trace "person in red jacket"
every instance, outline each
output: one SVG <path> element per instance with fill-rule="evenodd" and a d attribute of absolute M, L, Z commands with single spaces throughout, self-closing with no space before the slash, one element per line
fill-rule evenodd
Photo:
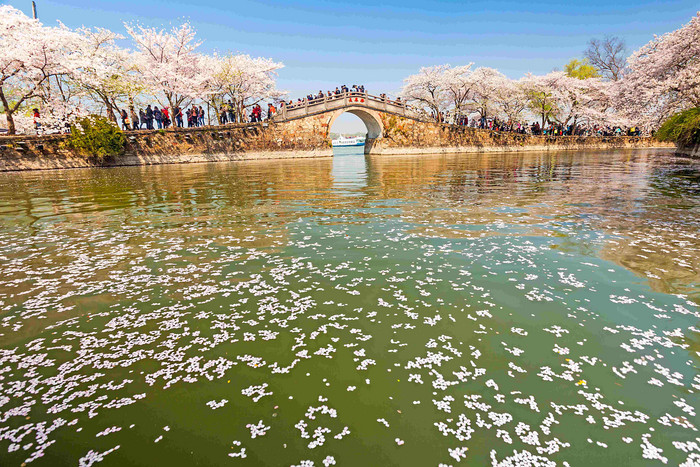
<path fill-rule="evenodd" d="M 170 120 L 168 107 L 164 107 L 162 110 L 163 124 L 165 128 L 168 128 L 171 122 Z"/>
<path fill-rule="evenodd" d="M 41 124 L 39 120 L 40 118 L 40 114 L 38 108 L 34 108 L 33 111 L 33 119 L 35 130 L 39 130 L 41 126 Z"/>

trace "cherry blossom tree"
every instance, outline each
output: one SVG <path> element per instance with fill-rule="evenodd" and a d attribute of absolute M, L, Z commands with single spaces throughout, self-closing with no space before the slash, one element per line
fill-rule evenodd
<path fill-rule="evenodd" d="M 140 75 L 144 87 L 151 92 L 162 106 L 168 105 L 171 109 L 187 105 L 195 98 L 200 97 L 205 90 L 207 78 L 200 65 L 202 59 L 196 50 L 202 43 L 196 40 L 196 32 L 189 23 L 185 22 L 179 26 L 175 26 L 169 31 L 153 28 L 148 28 L 138 25 L 125 24 L 128 33 L 132 38 L 136 48 L 134 56 L 136 69 Z"/>
<path fill-rule="evenodd" d="M 469 76 L 473 84 L 472 89 L 471 108 L 478 113 L 483 118 L 495 116 L 498 111 L 497 98 L 501 90 L 507 86 L 508 78 L 504 75 L 493 68 L 485 67 L 479 67 Z"/>
<path fill-rule="evenodd" d="M 42 122 L 52 118 L 64 125 L 74 116 L 103 112 L 115 123 L 120 104 L 127 103 L 132 110 L 135 100 L 155 98 L 161 106 L 182 107 L 197 99 L 220 102 L 225 97 L 235 102 L 239 115 L 248 107 L 266 100 L 279 99 L 284 93 L 276 88 L 276 74 L 284 65 L 269 58 L 256 58 L 245 55 L 206 56 L 198 53 L 200 43 L 191 24 L 185 23 L 167 30 L 124 24 L 134 46 L 134 50 L 120 47 L 117 42 L 125 38 L 120 34 L 101 28 L 71 30 L 62 25 L 47 27 L 9 6 L 0 6 L 0 101 L 10 134 L 16 134 L 15 117 L 19 118 L 23 130 L 30 129 L 34 120 L 25 117 L 26 110 L 34 106 L 41 107 Z"/>
<path fill-rule="evenodd" d="M 27 104 L 42 97 L 47 98 L 47 87 L 52 85 L 51 80 L 69 73 L 65 65 L 70 51 L 69 45 L 74 43 L 74 34 L 62 25 L 55 27 L 45 27 L 37 20 L 31 19 L 18 10 L 8 5 L 1 5 L 0 10 L 0 100 L 7 124 L 9 134 L 16 134 L 14 115 Z"/>
<path fill-rule="evenodd" d="M 700 106 L 700 11 L 690 22 L 677 30 L 657 37 L 631 55 L 628 61 L 629 72 L 624 76 L 622 86 L 619 87 L 618 106 L 627 110 L 629 114 L 635 115 L 645 123 L 654 126 L 671 114 L 687 108 Z"/>
<path fill-rule="evenodd" d="M 425 67 L 421 68 L 417 74 L 411 75 L 404 79 L 404 85 L 399 95 L 405 100 L 431 113 L 438 123 L 440 120 L 440 114 L 447 110 L 450 100 L 450 96 L 445 85 L 445 75 L 451 67 L 446 64 L 441 66 Z"/>
<path fill-rule="evenodd" d="M 613 97 L 614 83 L 600 78 L 577 79 L 569 77 L 560 89 L 560 109 L 563 116 L 561 120 L 564 125 L 571 125 L 575 126 L 580 123 L 585 123 L 589 125 L 625 125 L 629 123 L 613 106 Z"/>
<path fill-rule="evenodd" d="M 138 95 L 144 88 L 136 72 L 135 58 L 131 52 L 116 45 L 116 41 L 125 37 L 104 28 L 87 29 L 82 27 L 77 32 L 80 38 L 69 63 L 71 79 L 75 82 L 78 88 L 91 100 L 104 107 L 108 118 L 114 122 L 118 121 L 115 114 L 119 109 L 119 103 L 128 100 L 130 96 Z"/>
<path fill-rule="evenodd" d="M 405 84 L 401 94 L 406 100 L 419 106 L 437 116 L 443 112 L 451 111 L 456 118 L 469 112 L 477 112 L 484 118 L 503 113 L 510 119 L 516 120 L 526 108 L 527 99 L 521 85 L 515 83 L 493 68 L 481 67 L 472 70 L 472 63 L 463 66 L 451 67 L 447 65 L 426 68 L 422 68 L 418 74 L 410 76 L 404 80 Z"/>
<path fill-rule="evenodd" d="M 520 120 L 528 107 L 528 99 L 523 85 L 521 81 L 516 81 L 505 78 L 495 90 L 494 100 L 497 110 L 511 122 L 516 122 Z"/>
<path fill-rule="evenodd" d="M 584 104 L 584 96 L 586 88 L 584 81 L 588 81 L 588 79 L 580 79 L 569 76 L 566 72 L 557 71 L 544 75 L 541 79 L 543 84 L 549 91 L 553 99 L 553 111 L 551 115 L 552 119 L 564 125 L 572 121 L 575 123 Z"/>
<path fill-rule="evenodd" d="M 276 88 L 276 78 L 278 70 L 285 66 L 281 63 L 268 58 L 254 58 L 244 54 L 231 55 L 222 57 L 214 56 L 203 57 L 205 66 L 209 73 L 205 92 L 207 101 L 216 108 L 227 99 L 231 100 L 238 116 L 242 115 L 248 107 L 258 104 L 263 101 L 280 99 L 285 93 Z"/>
<path fill-rule="evenodd" d="M 472 78 L 472 72 L 471 68 L 473 64 L 471 63 L 467 65 L 446 68 L 442 74 L 443 86 L 448 100 L 455 116 L 458 117 L 468 111 L 468 104 L 473 97 L 473 89 L 475 84 Z"/>

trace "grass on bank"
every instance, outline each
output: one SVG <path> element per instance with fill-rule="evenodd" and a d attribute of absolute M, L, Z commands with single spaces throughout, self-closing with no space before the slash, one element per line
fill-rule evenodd
<path fill-rule="evenodd" d="M 668 118 L 661 126 L 656 134 L 656 138 L 662 141 L 675 142 L 678 146 L 683 147 L 693 146 L 700 143 L 700 108 L 692 108 L 676 114 Z"/>

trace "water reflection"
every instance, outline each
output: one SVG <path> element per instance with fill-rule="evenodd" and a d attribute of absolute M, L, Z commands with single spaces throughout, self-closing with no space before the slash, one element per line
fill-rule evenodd
<path fill-rule="evenodd" d="M 672 465 L 686 460 L 688 454 L 674 442 L 691 443 L 696 432 L 692 401 L 698 388 L 696 327 L 700 261 L 699 168 L 690 161 L 651 151 L 368 157 L 347 152 L 330 159 L 181 165 L 0 174 L 0 449 L 9 466 L 35 458 L 44 465 L 88 463 L 101 455 L 112 465 L 219 464 L 245 452 L 256 465 L 327 464 L 433 465 L 466 458 L 476 466 L 507 458 L 515 448 L 575 466 L 618 459 L 640 463 L 655 451 L 645 444 L 651 435 Z"/>
<path fill-rule="evenodd" d="M 616 262 L 650 281 L 653 288 L 668 293 L 685 293 L 698 296 L 700 245 L 698 237 L 699 171 L 688 159 L 660 157 L 657 151 L 519 154 L 481 154 L 477 155 L 364 157 L 357 151 L 346 151 L 331 159 L 93 169 L 0 174 L 0 211 L 3 232 L 40 236 L 44 229 L 72 231 L 84 229 L 98 229 L 144 222 L 154 227 L 197 226 L 199 237 L 236 233 L 236 227 L 255 222 L 261 229 L 278 228 L 298 218 L 298 209 L 330 209 L 350 206 L 359 210 L 395 204 L 393 200 L 421 202 L 400 204 L 403 215 L 416 223 L 440 228 L 443 233 L 474 236 L 484 233 L 480 227 L 506 221 L 511 227 L 509 235 L 556 235 L 556 225 L 573 221 L 604 232 L 615 239 L 601 246 L 601 257 Z M 521 212 L 505 211 L 501 208 L 519 208 Z"/>

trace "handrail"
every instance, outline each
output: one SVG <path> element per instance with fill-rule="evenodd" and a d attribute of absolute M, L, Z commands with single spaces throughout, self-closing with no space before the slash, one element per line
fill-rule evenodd
<path fill-rule="evenodd" d="M 295 119 L 323 112 L 336 110 L 342 107 L 355 106 L 361 106 L 370 108 L 379 111 L 387 112 L 396 114 L 400 116 L 416 119 L 428 118 L 420 110 L 413 107 L 400 100 L 395 100 L 385 97 L 370 95 L 365 92 L 349 91 L 338 94 L 333 94 L 327 95 L 321 98 L 311 99 L 305 99 L 300 102 L 289 104 L 284 103 L 275 118 L 276 122 L 285 121 L 291 118 Z M 343 102 L 340 106 L 336 104 Z"/>
<path fill-rule="evenodd" d="M 380 97 L 361 92 L 344 92 L 346 93 L 334 94 L 322 98 L 310 99 L 304 99 L 303 101 L 290 104 L 285 104 L 284 108 L 288 110 L 294 110 L 300 108 L 307 108 L 311 106 L 320 105 L 329 102 L 349 98 L 354 98 L 370 100 L 378 102 L 385 103 L 406 108 L 405 102 Z"/>

